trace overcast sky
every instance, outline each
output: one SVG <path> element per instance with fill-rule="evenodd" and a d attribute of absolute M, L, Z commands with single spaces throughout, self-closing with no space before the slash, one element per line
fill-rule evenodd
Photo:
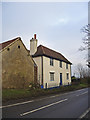
<path fill-rule="evenodd" d="M 17 37 L 21 37 L 22 40 L 27 48 L 28 49 L 30 49 L 30 40 L 33 36 L 35 32 L 37 34 L 38 44 L 39 45 L 41 44 L 52 49 L 61 53 L 69 60 L 73 63 L 73 66 L 79 63 L 86 64 L 86 52 L 82 52 L 78 51 L 79 47 L 84 44 L 82 44 L 82 37 L 84 36 L 83 33 L 81 33 L 80 29 L 84 26 L 88 24 L 88 2 L 44 2 L 32 2 L 3 2 L 2 5 L 2 39 L 0 42 L 4 42 L 5 41 L 10 40 Z"/>

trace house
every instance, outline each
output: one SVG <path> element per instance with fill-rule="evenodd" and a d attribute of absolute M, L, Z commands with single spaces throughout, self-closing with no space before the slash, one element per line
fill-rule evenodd
<path fill-rule="evenodd" d="M 37 78 L 37 67 L 34 61 L 30 55 L 30 54 L 23 43 L 20 37 L 18 37 L 12 40 L 10 40 L 1 44 L 0 45 L 0 57 L 3 59 L 0 59 L 0 64 L 2 65 L 0 69 L 1 71 L 0 72 L 2 72 L 2 76 L 0 76 L 1 79 L 2 77 L 2 88 L 28 88 L 31 81 L 32 82 L 36 82 Z"/>
<path fill-rule="evenodd" d="M 38 40 L 36 38 L 36 34 L 34 34 L 34 39 L 33 37 L 30 41 L 30 54 L 33 58 L 33 59 L 37 65 L 38 67 L 38 81 L 43 88 L 47 88 L 56 87 L 62 85 L 67 85 L 71 84 L 71 65 L 72 63 L 65 58 L 62 54 L 53 50 L 42 45 L 39 45 L 37 48 L 37 44 Z"/>

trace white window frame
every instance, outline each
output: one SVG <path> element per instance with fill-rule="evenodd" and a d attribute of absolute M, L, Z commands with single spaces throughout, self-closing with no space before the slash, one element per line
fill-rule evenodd
<path fill-rule="evenodd" d="M 54 72 L 50 72 L 50 81 L 54 81 L 54 75 L 55 73 Z M 51 77 L 51 75 L 52 75 L 52 76 Z"/>

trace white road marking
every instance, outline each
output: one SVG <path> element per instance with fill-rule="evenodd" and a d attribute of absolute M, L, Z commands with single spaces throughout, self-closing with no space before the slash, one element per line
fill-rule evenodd
<path fill-rule="evenodd" d="M 58 94 L 54 96 L 46 97 L 41 99 L 28 101 L 19 103 L 7 105 L 5 106 L 0 106 L 0 109 L 3 108 L 11 107 L 19 105 L 25 104 L 36 101 L 45 99 L 50 98 L 58 97 L 59 96 L 68 94 L 73 93 L 75 92 L 84 90 L 85 89 L 81 89 L 79 90 L 78 90 L 66 93 Z M 77 94 L 77 96 L 78 96 L 78 95 Z"/>
<path fill-rule="evenodd" d="M 48 98 L 53 98 L 57 96 L 51 96 Z"/>
<path fill-rule="evenodd" d="M 35 100 L 30 100 L 32 101 L 28 101 L 19 103 L 8 105 L 4 106 L 0 106 L 0 108 L 4 108 L 9 107 L 20 105 L 32 102 Z"/>
<path fill-rule="evenodd" d="M 58 94 L 54 96 L 50 96 L 49 98 L 53 98 L 58 96 L 65 95 L 77 92 L 77 91 L 81 91 L 85 89 L 81 89 L 79 90 L 78 90 L 70 92 L 59 94 Z"/>
<path fill-rule="evenodd" d="M 78 95 L 75 96 L 78 96 L 88 93 L 88 91 L 85 92 Z"/>
<path fill-rule="evenodd" d="M 82 114 L 79 118 L 80 119 L 84 117 L 86 116 L 84 115 L 88 115 L 87 114 L 90 110 L 90 109 L 89 107 L 87 111 L 86 109 L 86 112 Z"/>
<path fill-rule="evenodd" d="M 65 100 L 61 100 L 51 104 L 38 108 L 24 113 L 20 114 L 20 116 L 24 116 L 28 114 L 32 113 L 45 108 L 52 106 L 65 101 L 69 99 L 63 99 Z"/>
<path fill-rule="evenodd" d="M 60 96 L 60 94 L 57 95 L 48 97 L 51 98 L 52 98 Z"/>
<path fill-rule="evenodd" d="M 46 97 L 44 98 L 35 100 L 27 101 L 19 103 L 11 104 L 4 106 L 0 106 L 0 109 L 5 108 L 16 106 L 26 104 L 31 102 L 43 100 L 49 98 L 51 98 L 56 97 L 61 95 L 56 95 L 54 96 Z"/>
<path fill-rule="evenodd" d="M 85 88 L 83 89 L 78 90 L 76 91 L 81 91 L 85 89 L 87 88 Z"/>
<path fill-rule="evenodd" d="M 43 100 L 44 99 L 56 97 L 58 95 L 54 96 L 46 97 L 44 98 L 35 100 L 27 101 L 19 103 L 12 104 L 4 106 L 0 106 L 0 110 L 2 108 L 13 107 L 14 106 L 26 104 L 31 102 Z"/>

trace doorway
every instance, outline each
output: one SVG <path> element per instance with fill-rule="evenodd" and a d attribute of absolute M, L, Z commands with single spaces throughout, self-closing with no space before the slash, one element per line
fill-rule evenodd
<path fill-rule="evenodd" d="M 62 73 L 60 73 L 60 85 L 62 85 Z"/>

